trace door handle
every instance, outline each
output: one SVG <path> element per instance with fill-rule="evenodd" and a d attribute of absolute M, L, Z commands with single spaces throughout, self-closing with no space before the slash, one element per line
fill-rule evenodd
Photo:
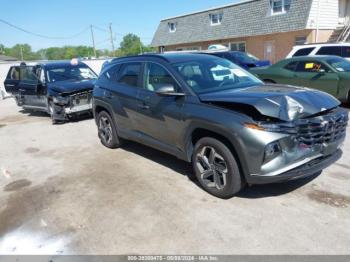
<path fill-rule="evenodd" d="M 5 86 L 10 87 L 14 87 L 16 85 L 12 84 L 5 84 Z"/>

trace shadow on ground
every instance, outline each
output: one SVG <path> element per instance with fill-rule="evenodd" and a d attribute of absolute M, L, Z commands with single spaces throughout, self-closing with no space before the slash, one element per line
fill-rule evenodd
<path fill-rule="evenodd" d="M 19 112 L 30 117 L 41 117 L 45 118 L 50 119 L 50 117 L 48 113 L 40 111 L 35 111 L 23 109 L 22 108 Z M 92 119 L 93 117 L 92 113 L 83 113 L 85 114 L 78 115 L 74 115 L 69 118 L 70 119 L 66 121 L 61 123 L 62 124 L 70 122 L 78 122 Z"/>
<path fill-rule="evenodd" d="M 197 186 L 201 187 L 194 175 L 191 164 L 173 157 L 173 156 L 154 149 L 134 142 L 127 142 L 125 146 L 123 146 L 123 150 L 131 152 L 140 156 L 148 159 L 173 170 L 178 173 L 189 178 L 189 180 Z M 252 199 L 270 197 L 282 195 L 289 193 L 307 184 L 317 177 L 319 174 L 312 177 L 291 181 L 285 183 L 262 185 L 247 186 L 235 197 Z"/>
<path fill-rule="evenodd" d="M 49 118 L 49 115 L 47 113 L 39 111 L 33 111 L 24 109 L 20 109 L 22 110 L 18 110 L 20 111 L 18 112 L 28 116 L 33 117 L 44 117 Z"/>

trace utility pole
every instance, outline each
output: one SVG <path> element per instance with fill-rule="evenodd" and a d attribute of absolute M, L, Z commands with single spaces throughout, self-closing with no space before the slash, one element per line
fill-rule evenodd
<path fill-rule="evenodd" d="M 140 50 L 140 54 L 143 54 L 143 50 L 141 40 L 139 44 Z"/>
<path fill-rule="evenodd" d="M 94 53 L 95 58 L 97 58 L 97 56 L 95 42 L 93 30 L 93 25 L 90 25 L 91 33 L 92 41 L 93 45 Z"/>
<path fill-rule="evenodd" d="M 21 61 L 24 61 L 23 51 L 23 47 L 24 46 L 20 45 L 20 49 Z"/>
<path fill-rule="evenodd" d="M 111 22 L 109 25 L 110 37 L 110 39 L 112 47 L 112 53 L 114 57 L 115 54 L 115 49 L 113 37 L 112 24 Z"/>

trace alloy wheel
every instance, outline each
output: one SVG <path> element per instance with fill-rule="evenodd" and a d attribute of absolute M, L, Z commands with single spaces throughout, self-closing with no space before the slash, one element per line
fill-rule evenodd
<path fill-rule="evenodd" d="M 113 136 L 112 127 L 110 122 L 108 118 L 104 116 L 102 116 L 99 121 L 99 129 L 101 138 L 103 139 L 105 143 L 110 144 L 113 138 Z"/>
<path fill-rule="evenodd" d="M 214 148 L 209 146 L 204 146 L 201 150 L 196 157 L 196 164 L 201 176 L 201 178 L 205 185 L 209 188 L 216 188 L 221 191 L 226 186 L 227 182 L 228 168 L 227 164 L 225 160 Z"/>

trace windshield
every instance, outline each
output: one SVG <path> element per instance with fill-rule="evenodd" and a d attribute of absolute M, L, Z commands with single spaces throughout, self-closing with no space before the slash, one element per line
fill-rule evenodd
<path fill-rule="evenodd" d="M 339 72 L 350 72 L 350 62 L 348 60 L 341 58 L 334 58 L 327 60 L 327 63 L 333 67 L 333 68 Z"/>
<path fill-rule="evenodd" d="M 182 76 L 195 93 L 200 94 L 226 90 L 244 88 L 263 84 L 264 83 L 246 71 L 227 60 L 215 57 L 207 56 L 203 56 L 203 57 L 194 61 L 190 61 L 172 64 L 173 66 Z"/>
<path fill-rule="evenodd" d="M 52 83 L 54 82 L 70 80 L 85 80 L 96 79 L 97 75 L 86 65 L 72 65 L 68 64 L 70 65 L 62 65 L 55 67 L 51 67 L 47 69 L 47 74 L 48 82 Z"/>

